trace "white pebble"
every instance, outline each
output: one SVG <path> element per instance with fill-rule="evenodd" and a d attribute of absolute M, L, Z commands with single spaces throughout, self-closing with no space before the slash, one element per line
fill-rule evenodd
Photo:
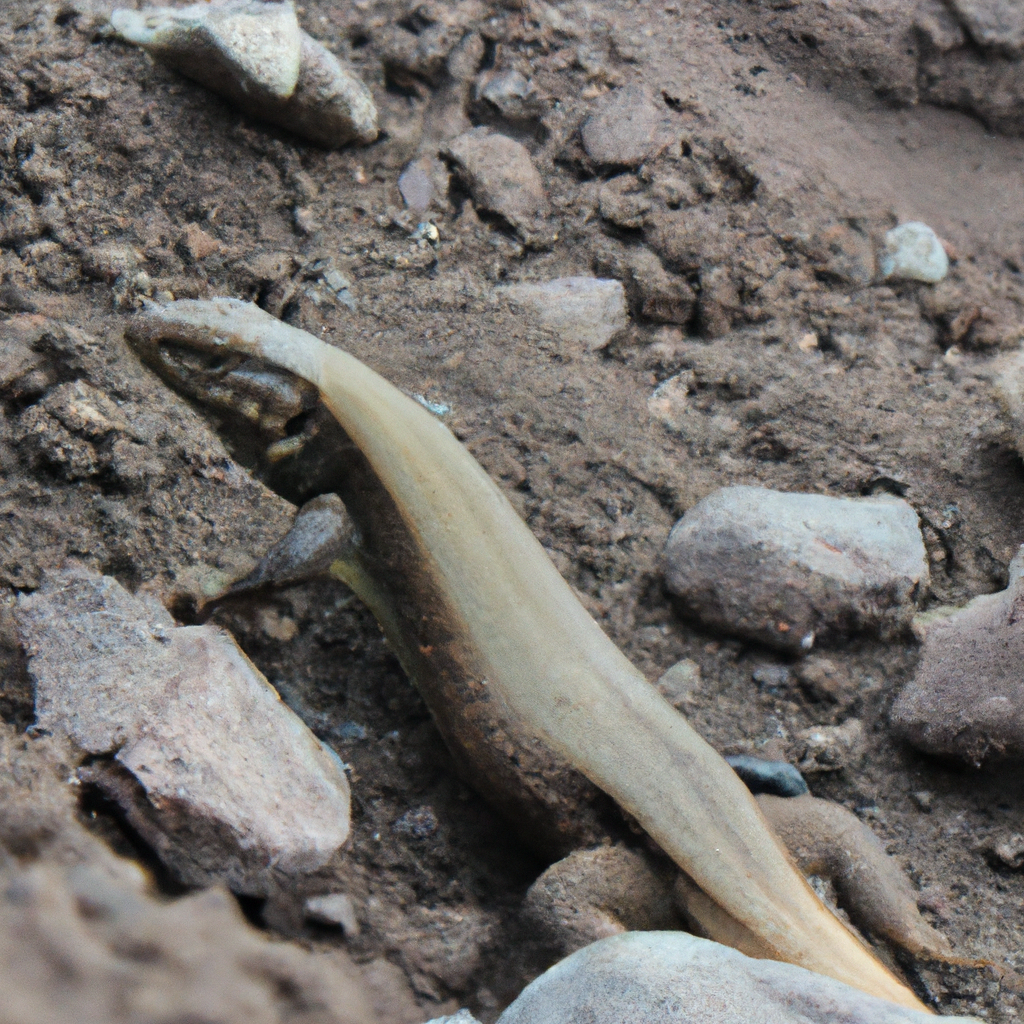
<path fill-rule="evenodd" d="M 920 222 L 906 222 L 887 232 L 884 246 L 879 255 L 879 269 L 883 278 L 921 281 L 927 283 L 937 283 L 945 277 L 949 268 L 949 259 L 940 239 L 930 227 Z"/>

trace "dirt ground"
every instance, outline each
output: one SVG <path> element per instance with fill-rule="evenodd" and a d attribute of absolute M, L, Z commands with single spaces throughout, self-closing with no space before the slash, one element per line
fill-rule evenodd
<path fill-rule="evenodd" d="M 835 495 L 899 493 L 919 511 L 932 565 L 928 608 L 1000 589 L 1024 531 L 1024 471 L 991 391 L 993 360 L 1020 345 L 1024 328 L 1024 137 L 1024 65 L 1018 52 L 970 34 L 941 3 L 576 0 L 559 4 L 306 0 L 299 12 L 303 28 L 352 61 L 376 96 L 383 132 L 376 144 L 329 153 L 240 114 L 214 95 L 101 32 L 102 6 L 89 0 L 7 0 L 0 11 L 0 279 L 0 487 L 0 715 L 18 731 L 32 725 L 32 691 L 10 622 L 10 597 L 70 558 L 159 596 L 185 622 L 209 587 L 244 573 L 288 525 L 293 509 L 235 463 L 211 422 L 142 368 L 121 334 L 141 293 L 247 298 L 353 353 L 406 391 L 451 407 L 445 420 L 498 482 L 606 631 L 652 680 L 685 656 L 701 665 L 701 686 L 688 710 L 693 726 L 719 750 L 801 759 L 800 730 L 861 720 L 865 744 L 837 770 L 809 773 L 811 789 L 860 813 L 920 888 L 922 909 L 976 968 L 898 961 L 917 991 L 941 1010 L 1010 1022 L 1024 1009 L 1024 877 L 989 851 L 1024 826 L 1024 784 L 1018 764 L 976 770 L 923 758 L 890 735 L 886 709 L 915 666 L 916 643 L 852 642 L 825 652 L 842 683 L 824 695 L 777 655 L 700 629 L 677 613 L 663 587 L 659 559 L 671 525 L 712 489 L 739 482 Z M 351 936 L 303 923 L 287 905 L 243 903 L 250 921 L 311 950 L 345 949 L 391 987 L 380 1018 L 412 1023 L 465 1005 L 489 1022 L 545 964 L 517 922 L 523 893 L 545 864 L 456 776 L 429 716 L 365 608 L 341 584 L 300 587 L 218 615 L 291 706 L 353 767 L 353 841 L 331 884 L 353 895 L 361 927 Z M 396 182 L 404 167 L 475 124 L 487 124 L 527 145 L 551 203 L 545 232 L 527 238 L 475 206 L 454 177 L 428 210 L 441 236 L 436 246 L 418 243 Z M 627 332 L 598 353 L 560 340 L 492 293 L 496 284 L 596 273 L 625 281 L 633 315 Z M 637 167 L 596 166 L 580 144 L 579 126 L 608 91 L 641 82 L 658 102 L 667 144 Z M 940 285 L 874 283 L 873 253 L 883 232 L 902 219 L 928 222 L 949 245 L 952 272 Z M 152 861 L 113 810 L 86 791 L 62 810 L 121 853 Z M 472 82 L 515 69 L 535 86 L 531 109 L 512 118 L 476 95 Z M 76 385 L 113 402 L 115 428 L 99 437 L 80 429 L 68 411 Z M 676 416 L 654 416 L 647 403 L 659 383 L 679 373 L 689 395 Z M 474 32 L 482 42 L 469 84 L 450 80 L 446 57 Z M 330 265 L 350 280 L 351 304 L 321 284 Z M 47 847 L 20 848 L 0 834 L 0 847 L 29 864 Z M 181 889 L 158 873 L 165 896 Z"/>

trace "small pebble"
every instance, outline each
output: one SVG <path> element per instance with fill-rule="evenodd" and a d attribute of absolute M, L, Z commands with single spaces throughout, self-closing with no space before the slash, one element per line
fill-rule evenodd
<path fill-rule="evenodd" d="M 684 659 L 669 667 L 656 682 L 654 687 L 674 706 L 679 708 L 692 700 L 701 685 L 701 674 L 699 665 L 690 659 Z"/>
<path fill-rule="evenodd" d="M 1017 870 L 1024 867 L 1024 835 L 1014 834 L 993 846 L 992 850 L 993 858 L 1002 865 L 1013 870 Z"/>
<path fill-rule="evenodd" d="M 933 808 L 933 804 L 934 794 L 930 791 L 923 790 L 911 792 L 911 798 L 918 810 L 924 813 L 930 813 Z"/>
<path fill-rule="evenodd" d="M 791 673 L 788 667 L 781 665 L 761 665 L 754 669 L 751 675 L 753 680 L 758 686 L 771 692 L 776 692 L 786 688 L 791 680 Z"/>
<path fill-rule="evenodd" d="M 357 937 L 360 930 L 354 902 L 351 896 L 345 893 L 332 893 L 306 899 L 305 912 L 308 919 L 317 923 L 341 928 L 347 937 Z"/>
<path fill-rule="evenodd" d="M 798 770 L 788 762 L 763 760 L 749 755 L 731 755 L 724 758 L 753 794 L 766 793 L 782 797 L 794 797 L 809 793 L 809 788 Z"/>
<path fill-rule="evenodd" d="M 802 749 L 798 765 L 801 772 L 808 773 L 830 773 L 854 767 L 859 763 L 863 753 L 864 732 L 862 721 L 852 718 L 837 726 L 818 726 L 798 731 L 793 738 Z"/>
<path fill-rule="evenodd" d="M 941 241 L 931 228 L 920 222 L 907 222 L 887 232 L 884 245 L 878 257 L 878 268 L 883 279 L 912 280 L 935 284 L 945 278 L 949 268 L 949 260 Z"/>

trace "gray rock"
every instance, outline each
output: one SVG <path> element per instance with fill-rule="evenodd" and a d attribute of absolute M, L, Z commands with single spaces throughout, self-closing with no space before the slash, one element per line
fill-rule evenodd
<path fill-rule="evenodd" d="M 794 797 L 809 793 L 808 786 L 798 770 L 790 763 L 779 761 L 768 761 L 748 755 L 731 755 L 724 758 L 753 794 L 766 793 L 782 797 Z"/>
<path fill-rule="evenodd" d="M 564 341 L 593 352 L 604 348 L 628 327 L 628 317 L 624 289 L 620 281 L 590 277 L 568 277 L 541 283 L 520 283 L 494 288 L 495 295 L 506 297 L 534 312 L 541 324 Z"/>
<path fill-rule="evenodd" d="M 719 489 L 695 505 L 673 529 L 664 554 L 667 585 L 687 610 L 709 627 L 759 641 L 784 651 L 806 652 L 819 637 L 838 638 L 865 631 L 889 637 L 909 626 L 917 597 L 929 585 L 928 564 L 916 513 L 907 502 L 885 496 L 857 499 L 780 492 L 747 485 Z"/>
<path fill-rule="evenodd" d="M 1009 57 L 1019 56 L 1024 50 L 1024 8 L 1018 0 L 948 0 L 949 5 L 977 45 L 995 50 Z"/>
<path fill-rule="evenodd" d="M 1009 418 L 1013 443 L 1019 455 L 1024 459 L 1024 349 L 1018 349 L 999 358 L 996 364 L 996 372 L 993 380 L 995 395 Z"/>
<path fill-rule="evenodd" d="M 941 242 L 931 227 L 919 222 L 905 222 L 885 234 L 884 246 L 878 257 L 878 268 L 883 279 L 913 280 L 928 283 L 937 283 L 945 278 L 949 268 L 949 259 Z"/>
<path fill-rule="evenodd" d="M 949 616 L 936 616 L 921 623 L 925 631 L 922 655 L 913 680 L 905 687 L 892 708 L 891 721 L 897 732 L 918 748 L 934 755 L 955 756 L 977 766 L 988 759 L 1024 759 L 1024 616 L 1020 615 L 1024 602 L 1024 548 L 1019 550 L 1010 567 L 1010 580 L 1006 591 L 978 597 Z"/>
<path fill-rule="evenodd" d="M 701 673 L 699 665 L 691 659 L 684 659 L 669 667 L 654 684 L 659 693 L 675 707 L 681 709 L 690 703 L 695 697 L 701 686 Z"/>
<path fill-rule="evenodd" d="M 305 903 L 305 911 L 307 918 L 318 923 L 342 928 L 346 936 L 353 937 L 359 935 L 360 929 L 355 904 L 351 896 L 346 893 L 337 892 L 308 898 Z"/>
<path fill-rule="evenodd" d="M 323 146 L 333 149 L 353 140 L 368 144 L 378 137 L 377 112 L 371 93 L 350 68 L 299 28 L 292 1 L 224 0 L 211 4 L 196 4 L 181 8 L 118 9 L 111 13 L 110 26 L 121 38 L 142 47 L 158 59 L 228 99 L 250 116 L 267 120 Z"/>
<path fill-rule="evenodd" d="M 483 74 L 475 85 L 474 93 L 476 98 L 485 102 L 502 116 L 511 121 L 522 121 L 537 117 L 544 112 L 544 105 L 531 81 L 513 68 L 496 73 L 490 72 Z"/>
<path fill-rule="evenodd" d="M 519 142 L 479 126 L 458 136 L 443 147 L 440 154 L 451 162 L 456 175 L 463 181 L 478 209 L 498 215 L 514 229 L 523 241 L 529 244 L 540 244 L 550 240 L 551 235 L 545 224 L 550 208 L 540 175 L 533 163 L 528 150 Z"/>
<path fill-rule="evenodd" d="M 931 1015 L 870 996 L 844 984 L 793 965 L 749 958 L 734 950 L 683 932 L 634 932 L 612 936 L 578 951 L 534 980 L 500 1017 L 498 1024 L 629 1024 L 925 1024 L 936 1019 Z"/>
<path fill-rule="evenodd" d="M 95 759 L 79 773 L 120 805 L 127 818 L 181 881 L 198 886 L 221 880 L 238 892 L 265 896 L 283 881 L 319 869 L 341 848 L 349 832 L 349 787 L 342 764 L 287 707 L 226 633 L 213 627 L 177 627 L 162 607 L 132 597 L 114 580 L 81 568 L 48 575 L 38 592 L 20 596 L 15 616 L 36 688 L 36 726 L 66 736 Z"/>
<path fill-rule="evenodd" d="M 635 167 L 659 153 L 668 143 L 669 135 L 666 129 L 664 110 L 658 107 L 649 88 L 645 85 L 631 84 L 616 90 L 599 101 L 596 111 L 588 117 L 581 128 L 581 139 L 586 153 L 595 164 L 603 166 Z"/>

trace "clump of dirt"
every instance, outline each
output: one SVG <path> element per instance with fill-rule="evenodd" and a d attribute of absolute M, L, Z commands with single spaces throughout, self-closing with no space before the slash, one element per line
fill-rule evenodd
<path fill-rule="evenodd" d="M 21 730 L 32 723 L 32 699 L 7 600 L 70 558 L 155 595 L 188 622 L 205 596 L 246 573 L 288 526 L 293 508 L 245 471 L 252 452 L 226 448 L 212 423 L 144 370 L 122 340 L 125 319 L 144 297 L 240 296 L 352 352 L 411 394 L 450 408 L 445 420 L 500 484 L 603 627 L 652 680 L 685 656 L 701 669 L 685 708 L 696 729 L 721 751 L 807 761 L 807 729 L 857 723 L 858 750 L 807 774 L 812 790 L 859 813 L 919 886 L 918 901 L 963 957 L 990 960 L 987 969 L 906 962 L 909 981 L 941 1010 L 1015 1021 L 1022 1008 L 1024 874 L 986 852 L 1023 828 L 1024 787 L 1013 769 L 969 770 L 916 755 L 890 732 L 887 709 L 919 658 L 913 640 L 838 644 L 815 672 L 684 620 L 663 589 L 660 555 L 675 519 L 713 489 L 736 482 L 835 495 L 898 493 L 919 512 L 931 563 L 930 604 L 956 604 L 1003 587 L 1024 514 L 1024 472 L 990 386 L 997 354 L 1019 346 L 1024 308 L 1024 140 L 989 132 L 1020 130 L 1022 62 L 1011 41 L 991 41 L 962 10 L 980 3 L 751 4 L 720 0 L 656 6 L 625 0 L 562 4 L 308 0 L 299 16 L 305 30 L 350 61 L 375 94 L 383 132 L 375 145 L 326 152 L 255 119 L 102 32 L 103 9 L 92 0 L 12 0 L 0 14 L 0 584 L 0 715 Z M 370 615 L 341 584 L 316 584 L 216 613 L 286 700 L 351 766 L 354 838 L 343 868 L 285 899 L 244 908 L 264 929 L 315 950 L 344 951 L 391 985 L 390 1020 L 422 1020 L 465 1004 L 489 1021 L 553 955 L 523 931 L 521 904 L 545 866 L 453 771 L 446 749 Z M 598 273 L 622 280 L 631 306 L 631 327 L 597 353 L 563 340 L 494 294 L 495 285 Z M 482 204 L 452 142 L 484 127 L 515 141 L 536 169 L 546 200 L 525 232 Z M 953 263 L 940 285 L 879 281 L 874 257 L 882 234 L 901 220 L 923 220 L 941 235 Z M 55 814 L 152 866 L 138 840 L 96 795 L 70 793 Z M 635 88 L 659 143 L 647 149 L 600 114 L 622 88 Z M 344 890 L 359 922 L 345 933 L 304 920 L 306 895 Z M 32 845 L 14 852 L 28 864 L 40 854 Z"/>

